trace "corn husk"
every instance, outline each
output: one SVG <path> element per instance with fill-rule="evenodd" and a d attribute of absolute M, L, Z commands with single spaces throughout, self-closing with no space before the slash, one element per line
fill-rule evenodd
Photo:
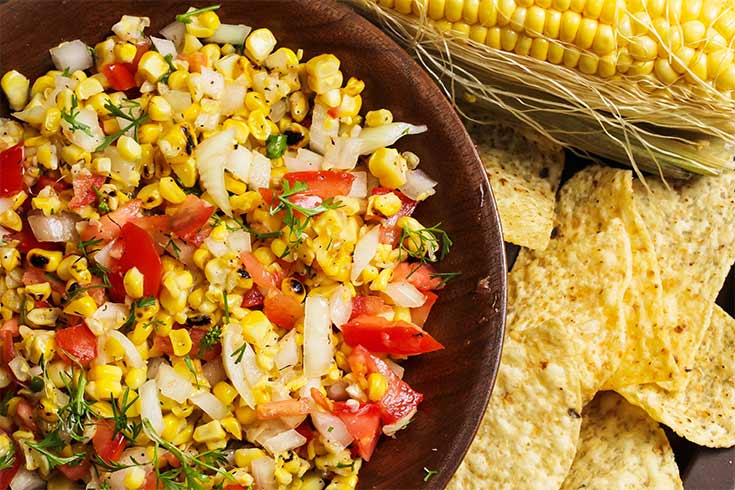
<path fill-rule="evenodd" d="M 432 76 L 465 117 L 475 122 L 516 122 L 529 126 L 550 139 L 587 157 L 596 156 L 630 165 L 640 174 L 641 170 L 665 176 L 684 178 L 692 173 L 715 175 L 735 168 L 735 103 L 729 92 L 718 92 L 712 83 L 700 80 L 692 72 L 673 85 L 664 87 L 652 77 L 617 76 L 605 79 L 527 56 L 495 49 L 467 38 L 460 32 L 452 31 L 451 24 L 432 21 L 426 14 L 426 2 L 414 0 L 413 15 L 401 14 L 373 0 L 346 0 L 366 14 L 406 47 Z"/>

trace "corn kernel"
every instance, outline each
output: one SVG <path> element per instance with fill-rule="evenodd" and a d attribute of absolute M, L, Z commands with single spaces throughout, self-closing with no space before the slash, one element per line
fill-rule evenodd
<path fill-rule="evenodd" d="M 246 122 L 238 119 L 231 118 L 224 121 L 223 125 L 223 129 L 233 129 L 235 133 L 235 139 L 238 144 L 245 144 L 247 140 L 250 133 L 250 130 Z"/>
<path fill-rule="evenodd" d="M 87 78 L 79 83 L 75 91 L 78 99 L 82 101 L 86 100 L 95 95 L 103 92 L 104 88 L 98 80 L 94 78 Z"/>
<path fill-rule="evenodd" d="M 274 48 L 277 42 L 275 37 L 269 29 L 261 28 L 251 32 L 247 38 L 245 44 L 245 50 L 249 57 L 260 64 L 268 57 Z"/>
<path fill-rule="evenodd" d="M 21 231 L 23 226 L 20 216 L 15 212 L 11 208 L 0 214 L 0 225 L 4 226 L 11 229 L 15 231 Z"/>
<path fill-rule="evenodd" d="M 97 305 L 92 297 L 85 293 L 69 302 L 64 309 L 64 312 L 68 314 L 79 316 L 86 318 L 90 317 L 96 311 Z"/>
<path fill-rule="evenodd" d="M 402 205 L 402 202 L 398 196 L 394 193 L 387 193 L 371 197 L 373 204 L 373 208 L 385 216 L 388 217 L 395 215 L 400 209 Z"/>
<path fill-rule="evenodd" d="M 183 329 L 176 329 L 170 331 L 168 335 L 171 341 L 173 350 L 176 356 L 183 356 L 187 354 L 191 351 L 192 345 L 192 341 L 190 336 L 187 330 Z"/>
<path fill-rule="evenodd" d="M 223 428 L 237 439 L 240 440 L 242 439 L 242 432 L 241 427 L 237 419 L 233 416 L 224 417 L 220 422 Z"/>
<path fill-rule="evenodd" d="M 161 54 L 155 51 L 148 51 L 139 59 L 138 69 L 138 73 L 142 75 L 148 82 L 155 83 L 169 71 L 169 67 L 168 64 Z"/>
<path fill-rule="evenodd" d="M 226 435 L 219 421 L 214 420 L 210 422 L 199 426 L 194 430 L 193 437 L 196 442 L 212 442 L 225 439 Z"/>
<path fill-rule="evenodd" d="M 126 135 L 122 135 L 118 140 L 116 144 L 116 147 L 121 156 L 125 159 L 133 162 L 141 159 L 142 155 L 142 150 L 140 144 L 130 137 Z"/>
<path fill-rule="evenodd" d="M 169 121 L 172 117 L 172 109 L 170 104 L 163 96 L 155 96 L 151 98 L 148 107 L 148 113 L 153 121 Z"/>
<path fill-rule="evenodd" d="M 8 247 L 2 247 L 0 250 L 0 264 L 4 268 L 6 272 L 10 272 L 17 268 L 20 264 L 20 254 L 17 249 Z M 27 290 L 32 286 L 27 286 Z"/>
<path fill-rule="evenodd" d="M 258 448 L 243 448 L 235 450 L 235 462 L 238 467 L 243 468 L 249 468 L 253 460 L 259 459 L 265 456 L 264 451 Z"/>
<path fill-rule="evenodd" d="M 125 273 L 123 281 L 126 294 L 133 299 L 138 299 L 143 297 L 144 291 L 144 276 L 137 267 L 133 267 Z"/>
<path fill-rule="evenodd" d="M 5 74 L 0 81 L 0 85 L 5 93 L 10 105 L 11 109 L 18 111 L 22 110 L 28 101 L 30 83 L 29 79 L 16 70 L 12 70 L 5 73 Z"/>
<path fill-rule="evenodd" d="M 33 248 L 27 254 L 27 260 L 32 266 L 43 270 L 47 272 L 52 272 L 56 271 L 62 259 L 63 255 L 61 251 L 49 251 L 37 248 Z"/>
<path fill-rule="evenodd" d="M 126 471 L 123 483 L 126 490 L 135 490 L 141 488 L 145 482 L 146 476 L 146 471 L 142 468 L 137 466 L 133 466 Z"/>
<path fill-rule="evenodd" d="M 226 406 L 231 404 L 238 395 L 236 390 L 230 384 L 225 381 L 220 381 L 213 387 L 212 391 L 215 396 L 219 400 Z"/>
<path fill-rule="evenodd" d="M 393 116 L 390 110 L 385 109 L 381 109 L 376 111 L 369 111 L 366 115 L 365 122 L 368 127 L 376 127 L 389 124 L 393 122 Z"/>
<path fill-rule="evenodd" d="M 145 369 L 141 368 L 129 368 L 128 372 L 125 375 L 125 384 L 131 389 L 136 390 L 146 381 L 147 375 Z"/>
<path fill-rule="evenodd" d="M 147 185 L 140 190 L 136 197 L 142 201 L 142 207 L 146 209 L 152 209 L 157 207 L 161 205 L 163 201 L 160 191 L 158 183 L 154 183 Z"/>
<path fill-rule="evenodd" d="M 399 155 L 397 150 L 392 148 L 380 148 L 373 153 L 368 161 L 368 165 L 371 173 L 378 178 L 382 186 L 392 189 L 402 186 L 406 181 L 407 172 L 408 168 L 405 159 Z"/>

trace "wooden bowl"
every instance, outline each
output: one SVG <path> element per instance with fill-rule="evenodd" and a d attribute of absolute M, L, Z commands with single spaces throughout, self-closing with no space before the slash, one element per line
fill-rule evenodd
<path fill-rule="evenodd" d="M 428 324 L 428 330 L 446 346 L 445 350 L 411 359 L 406 364 L 406 380 L 426 397 L 415 420 L 394 439 L 383 437 L 372 460 L 360 472 L 360 488 L 393 489 L 443 488 L 454 473 L 474 435 L 485 408 L 494 380 L 500 356 L 505 314 L 505 257 L 497 212 L 488 182 L 471 140 L 444 96 L 407 54 L 369 22 L 347 8 L 330 1 L 253 1 L 219 0 L 215 2 L 193 3 L 198 7 L 221 2 L 219 14 L 224 22 L 271 28 L 281 45 L 304 49 L 305 58 L 329 51 L 340 57 L 345 78 L 354 75 L 365 81 L 364 110 L 389 108 L 397 120 L 429 125 L 429 133 L 405 138 L 400 148 L 415 151 L 421 158 L 421 167 L 439 182 L 437 195 L 419 207 L 418 217 L 426 226 L 441 222 L 454 241 L 452 253 L 439 268 L 463 273 L 444 290 Z M 147 32 L 154 34 L 193 4 L 189 1 L 45 1 L 13 0 L 0 6 L 0 71 L 16 69 L 33 79 L 52 67 L 47 50 L 65 40 L 81 39 L 91 46 L 105 38 L 110 28 L 123 14 L 150 16 L 152 26 Z M 440 471 L 425 483 L 423 467 Z M 8 115 L 7 103 L 3 99 L 0 113 Z"/>

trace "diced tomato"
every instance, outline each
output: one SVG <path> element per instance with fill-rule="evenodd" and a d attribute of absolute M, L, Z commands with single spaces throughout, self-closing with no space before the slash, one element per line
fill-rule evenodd
<path fill-rule="evenodd" d="M 295 205 L 303 208 L 312 209 L 318 207 L 323 201 L 322 197 L 304 192 L 305 193 L 298 193 L 293 195 L 288 198 L 289 202 Z M 274 202 L 275 194 L 271 189 L 261 188 L 258 190 L 268 207 L 275 207 Z M 302 213 L 295 211 L 296 216 L 302 216 Z"/>
<path fill-rule="evenodd" d="M 55 178 L 48 175 L 41 175 L 36 183 L 33 188 L 36 194 L 41 191 L 44 187 L 50 186 L 58 193 L 70 188 L 71 186 L 61 178 Z"/>
<path fill-rule="evenodd" d="M 281 418 L 308 414 L 311 408 L 307 399 L 289 399 L 287 400 L 273 401 L 258 404 L 256 408 L 257 416 L 260 420 L 269 420 Z"/>
<path fill-rule="evenodd" d="M 354 412 L 345 402 L 334 402 L 333 412 L 340 418 L 353 438 L 356 446 L 358 455 L 368 462 L 377 444 L 381 430 L 381 416 L 379 407 L 373 403 L 367 403 L 361 404 L 360 408 Z"/>
<path fill-rule="evenodd" d="M 192 342 L 192 348 L 191 350 L 192 354 L 206 361 L 211 361 L 220 356 L 221 352 L 221 344 L 218 343 L 203 351 L 199 357 L 199 353 L 201 348 L 201 342 L 209 329 L 208 327 L 194 327 L 189 331 Z"/>
<path fill-rule="evenodd" d="M 59 280 L 55 279 L 54 277 L 39 269 L 31 267 L 26 269 L 25 269 L 21 280 L 25 286 L 36 284 L 44 283 L 48 282 L 54 292 L 61 294 L 65 294 L 65 284 Z"/>
<path fill-rule="evenodd" d="M 430 291 L 424 291 L 423 294 L 425 295 L 426 299 L 425 303 L 420 307 L 411 309 L 411 314 L 412 322 L 420 327 L 424 326 L 427 320 L 431 310 L 438 298 L 436 294 Z"/>
<path fill-rule="evenodd" d="M 330 107 L 327 111 L 328 115 L 332 118 L 335 119 L 339 117 L 339 107 Z"/>
<path fill-rule="evenodd" d="M 318 196 L 324 199 L 341 195 L 348 195 L 356 176 L 348 172 L 340 171 L 328 171 L 312 171 L 290 172 L 285 174 L 283 178 L 289 182 L 292 186 L 297 181 L 305 183 L 309 189 L 305 193 Z"/>
<path fill-rule="evenodd" d="M 307 439 L 307 443 L 311 441 L 315 435 L 315 431 L 312 426 L 308 421 L 304 421 L 295 429 L 297 432 Z"/>
<path fill-rule="evenodd" d="M 388 425 L 411 416 L 416 412 L 418 405 L 423 401 L 423 395 L 415 391 L 405 382 L 399 378 L 383 360 L 373 355 L 362 346 L 356 346 L 348 357 L 348 362 L 353 372 L 360 373 L 364 375 L 377 372 L 383 375 L 388 383 L 388 388 L 382 399 L 377 402 L 381 412 L 381 417 L 384 424 Z"/>
<path fill-rule="evenodd" d="M 203 53 L 198 51 L 190 54 L 186 57 L 189 63 L 189 68 L 190 72 L 201 72 L 202 66 L 207 66 L 208 62 L 207 56 Z"/>
<path fill-rule="evenodd" d="M 102 71 L 113 89 L 119 91 L 124 91 L 129 90 L 137 86 L 134 75 L 134 71 L 131 68 L 130 64 L 124 63 L 109 63 L 111 64 L 104 65 Z"/>
<path fill-rule="evenodd" d="M 215 209 L 212 205 L 202 199 L 190 194 L 183 203 L 176 208 L 176 212 L 171 216 L 169 225 L 172 232 L 186 241 L 199 233 L 206 224 L 213 213 Z"/>
<path fill-rule="evenodd" d="M 391 307 L 386 304 L 383 299 L 377 296 L 357 296 L 352 299 L 352 310 L 350 320 L 356 317 L 365 315 L 376 316 L 391 310 Z"/>
<path fill-rule="evenodd" d="M 195 233 L 188 233 L 184 239 L 185 241 L 197 248 L 202 245 L 212 232 L 213 228 L 210 224 L 206 223 Z"/>
<path fill-rule="evenodd" d="M 0 153 L 0 175 L 3 177 L 0 180 L 0 197 L 12 196 L 23 189 L 23 163 L 25 155 L 23 143 L 19 143 L 1 152 Z"/>
<path fill-rule="evenodd" d="M 153 335 L 153 342 L 152 349 L 157 352 L 168 355 L 173 355 L 173 348 L 172 343 L 169 337 L 155 334 L 157 335 Z M 193 350 L 193 341 L 192 343 L 192 352 Z"/>
<path fill-rule="evenodd" d="M 16 355 L 15 349 L 13 341 L 14 333 L 10 328 L 6 330 L 0 330 L 0 342 L 2 342 L 2 363 L 4 367 L 7 367 L 9 363 Z"/>
<path fill-rule="evenodd" d="M 19 335 L 19 327 L 18 320 L 15 316 L 3 323 L 0 327 L 0 332 L 6 332 L 4 331 L 10 332 L 13 337 Z"/>
<path fill-rule="evenodd" d="M 90 459 L 86 458 L 79 463 L 75 465 L 67 465 L 67 464 L 58 466 L 59 471 L 68 479 L 72 481 L 82 480 L 88 478 L 90 472 L 91 464 Z"/>
<path fill-rule="evenodd" d="M 440 277 L 436 276 L 436 271 L 430 264 L 420 264 L 401 262 L 394 270 L 392 277 L 392 281 L 405 281 L 410 283 L 423 292 L 430 290 L 442 289 L 444 286 Z"/>
<path fill-rule="evenodd" d="M 346 324 L 342 326 L 342 332 L 346 343 L 351 346 L 362 345 L 370 351 L 396 355 L 416 355 L 443 349 L 442 345 L 429 334 L 416 325 L 401 321 L 389 321 L 382 317 L 364 315 L 352 319 Z"/>
<path fill-rule="evenodd" d="M 144 275 L 144 296 L 157 296 L 160 288 L 163 269 L 161 259 L 149 234 L 134 223 L 126 223 L 122 228 L 118 241 L 123 243 L 124 252 L 117 264 L 117 272 L 124 273 L 135 266 Z"/>
<path fill-rule="evenodd" d="M 23 458 L 22 453 L 16 446 L 15 452 L 15 456 L 14 461 L 10 468 L 0 470 L 0 489 L 6 489 L 10 488 L 10 484 L 13 479 L 18 471 L 20 467 L 23 463 Z M 1 434 L 5 432 L 0 431 Z"/>
<path fill-rule="evenodd" d="M 252 308 L 263 305 L 264 301 L 264 297 L 256 287 L 253 287 L 244 294 L 243 301 L 241 305 L 244 308 Z"/>
<path fill-rule="evenodd" d="M 103 216 L 96 222 L 88 222 L 81 233 L 82 240 L 87 241 L 97 239 L 107 242 L 118 237 L 123 226 L 130 221 L 141 216 L 142 202 L 136 199 L 129 202 L 122 207 Z"/>
<path fill-rule="evenodd" d="M 16 407 L 16 416 L 18 424 L 35 433 L 38 429 L 38 426 L 34 417 L 35 412 L 32 404 L 26 398 L 21 398 Z"/>
<path fill-rule="evenodd" d="M 39 242 L 36 238 L 31 229 L 30 226 L 24 226 L 21 231 L 13 233 L 7 236 L 11 240 L 16 240 L 19 242 L 17 247 L 20 253 L 27 254 L 32 248 L 40 248 L 46 250 L 55 250 L 59 248 L 58 244 L 49 242 Z"/>
<path fill-rule="evenodd" d="M 95 189 L 99 189 L 105 182 L 106 178 L 104 176 L 94 175 L 85 175 L 81 176 L 76 176 L 73 180 L 74 195 L 68 204 L 70 208 L 79 208 L 85 205 L 95 203 L 97 196 Z"/>
<path fill-rule="evenodd" d="M 126 293 L 124 288 L 123 277 L 122 273 L 116 272 L 111 272 L 107 274 L 111 286 L 108 291 L 108 295 L 112 301 L 117 303 L 121 303 L 125 302 Z"/>
<path fill-rule="evenodd" d="M 125 437 L 120 433 L 115 431 L 115 425 L 113 421 L 109 419 L 97 419 L 95 435 L 92 440 L 95 452 L 101 459 L 107 463 L 118 461 L 127 445 Z"/>
<path fill-rule="evenodd" d="M 95 302 L 99 307 L 106 302 L 106 296 L 104 284 L 101 278 L 97 276 L 92 276 L 92 279 L 87 291 L 90 296 Z"/>
<path fill-rule="evenodd" d="M 157 480 L 156 472 L 150 471 L 146 476 L 143 485 L 142 490 L 163 490 L 163 483 Z"/>
<path fill-rule="evenodd" d="M 150 44 L 147 42 L 144 43 L 136 44 L 136 54 L 131 64 L 132 66 L 132 71 L 137 71 L 138 66 L 141 58 L 150 48 Z"/>
<path fill-rule="evenodd" d="M 304 308 L 300 301 L 276 289 L 272 289 L 266 295 L 264 302 L 264 312 L 268 319 L 280 327 L 288 330 L 292 329 L 296 321 L 304 315 Z"/>
<path fill-rule="evenodd" d="M 265 268 L 251 252 L 243 252 L 240 257 L 246 270 L 253 280 L 255 284 L 267 290 L 278 288 L 278 284 L 276 281 L 276 277 Z"/>
<path fill-rule="evenodd" d="M 55 339 L 58 347 L 63 350 L 66 356 L 70 356 L 83 365 L 85 365 L 97 357 L 97 339 L 90 329 L 84 324 L 78 325 L 57 330 Z"/>

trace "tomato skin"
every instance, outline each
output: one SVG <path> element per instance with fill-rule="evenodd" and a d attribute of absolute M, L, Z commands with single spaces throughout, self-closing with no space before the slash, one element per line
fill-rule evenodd
<path fill-rule="evenodd" d="M 309 189 L 303 193 L 320 196 L 323 200 L 340 195 L 346 195 L 350 192 L 355 176 L 348 172 L 340 171 L 328 171 L 312 171 L 290 172 L 285 174 L 283 178 L 289 182 L 292 186 L 297 181 L 305 183 Z"/>
<path fill-rule="evenodd" d="M 354 440 L 358 455 L 368 462 L 377 444 L 381 431 L 381 416 L 379 407 L 373 403 L 367 403 L 361 404 L 360 408 L 354 413 L 345 402 L 333 402 L 333 413 L 339 417 L 345 425 L 348 431 Z"/>
<path fill-rule="evenodd" d="M 97 199 L 97 195 L 94 189 L 98 189 L 104 184 L 106 179 L 104 176 L 94 175 L 76 176 L 73 181 L 74 195 L 67 205 L 71 208 L 79 208 L 85 205 L 94 203 Z"/>
<path fill-rule="evenodd" d="M 190 72 L 201 72 L 202 66 L 207 66 L 208 62 L 207 56 L 200 52 L 196 52 L 189 54 L 186 58 L 189 63 Z"/>
<path fill-rule="evenodd" d="M 268 319 L 280 327 L 289 330 L 293 328 L 296 321 L 304 315 L 304 308 L 300 301 L 291 296 L 287 295 L 279 290 L 273 289 L 268 292 L 264 301 L 264 312 Z"/>
<path fill-rule="evenodd" d="M 208 222 L 215 209 L 212 205 L 202 199 L 190 194 L 187 197 L 184 202 L 177 207 L 176 211 L 172 216 L 170 222 L 171 231 L 183 239 L 187 239 L 189 236 L 194 235 Z"/>
<path fill-rule="evenodd" d="M 244 308 L 252 308 L 262 306 L 264 302 L 264 297 L 257 288 L 253 287 L 244 294 L 243 301 L 241 305 Z"/>
<path fill-rule="evenodd" d="M 430 264 L 413 264 L 406 262 L 401 262 L 394 270 L 391 281 L 405 281 L 413 285 L 423 292 L 430 290 L 436 290 L 443 289 L 444 285 L 441 278 L 436 276 L 436 271 Z"/>
<path fill-rule="evenodd" d="M 83 461 L 78 464 L 74 465 L 62 465 L 58 466 L 59 471 L 68 479 L 72 481 L 82 480 L 89 476 L 89 474 L 91 467 L 91 462 L 86 457 Z"/>
<path fill-rule="evenodd" d="M 47 175 L 41 175 L 36 183 L 33 187 L 33 189 L 36 194 L 40 191 L 47 186 L 50 186 L 58 193 L 70 188 L 69 184 L 61 179 L 56 179 L 51 177 Z"/>
<path fill-rule="evenodd" d="M 97 357 L 97 338 L 85 324 L 78 325 L 57 330 L 55 339 L 58 346 L 69 355 L 74 357 L 74 359 L 83 365 L 87 365 L 91 361 Z"/>
<path fill-rule="evenodd" d="M 129 202 L 122 207 L 101 217 L 98 222 L 88 222 L 86 226 L 80 233 L 82 241 L 99 239 L 104 242 L 108 242 L 118 237 L 122 226 L 131 221 L 141 216 L 142 203 L 138 198 Z"/>
<path fill-rule="evenodd" d="M 436 294 L 430 291 L 423 291 L 424 296 L 425 295 L 426 299 L 425 303 L 420 307 L 411 309 L 411 314 L 412 322 L 420 327 L 424 326 L 427 320 L 431 310 L 438 298 Z"/>
<path fill-rule="evenodd" d="M 133 71 L 131 71 L 131 65 L 124 63 L 109 63 L 111 64 L 104 65 L 102 71 L 113 89 L 120 91 L 124 91 L 129 90 L 137 86 Z"/>
<path fill-rule="evenodd" d="M 243 252 L 240 257 L 246 270 L 253 280 L 255 284 L 267 290 L 278 288 L 278 284 L 275 276 L 266 269 L 251 252 Z"/>
<path fill-rule="evenodd" d="M 286 417 L 302 415 L 308 414 L 311 408 L 310 404 L 307 399 L 289 399 L 284 400 L 261 403 L 257 405 L 257 417 L 261 420 L 271 420 Z"/>
<path fill-rule="evenodd" d="M 23 189 L 23 163 L 25 156 L 24 145 L 20 143 L 0 152 L 0 175 L 2 175 L 0 182 L 0 197 L 7 197 L 15 194 Z"/>
<path fill-rule="evenodd" d="M 157 297 L 160 287 L 163 269 L 161 259 L 149 234 L 136 224 L 128 222 L 123 226 L 118 240 L 122 242 L 124 247 L 124 252 L 117 264 L 117 271 L 123 274 L 135 266 L 144 275 L 144 297 Z"/>
<path fill-rule="evenodd" d="M 16 355 L 15 348 L 13 343 L 13 339 L 14 335 L 12 329 L 10 329 L 0 331 L 0 342 L 2 342 L 2 362 L 3 366 L 7 368 L 9 363 Z"/>
<path fill-rule="evenodd" d="M 382 298 L 375 296 L 357 296 L 352 299 L 352 308 L 350 320 L 359 316 L 365 315 L 374 316 L 384 313 L 392 309 L 385 303 Z"/>
<path fill-rule="evenodd" d="M 149 43 L 145 42 L 145 43 L 136 44 L 136 54 L 131 64 L 132 71 L 137 71 L 138 66 L 141 58 L 147 51 L 149 51 L 150 47 Z"/>
<path fill-rule="evenodd" d="M 397 355 L 417 355 L 445 348 L 429 334 L 416 325 L 401 321 L 389 321 L 381 317 L 364 315 L 352 319 L 341 328 L 346 343 L 351 346 L 363 345 L 368 351 Z"/>
<path fill-rule="evenodd" d="M 96 454 L 104 461 L 108 463 L 118 461 L 127 445 L 126 440 L 122 434 L 115 431 L 115 425 L 113 421 L 109 419 L 100 419 L 97 421 L 95 434 L 92 441 Z"/>

